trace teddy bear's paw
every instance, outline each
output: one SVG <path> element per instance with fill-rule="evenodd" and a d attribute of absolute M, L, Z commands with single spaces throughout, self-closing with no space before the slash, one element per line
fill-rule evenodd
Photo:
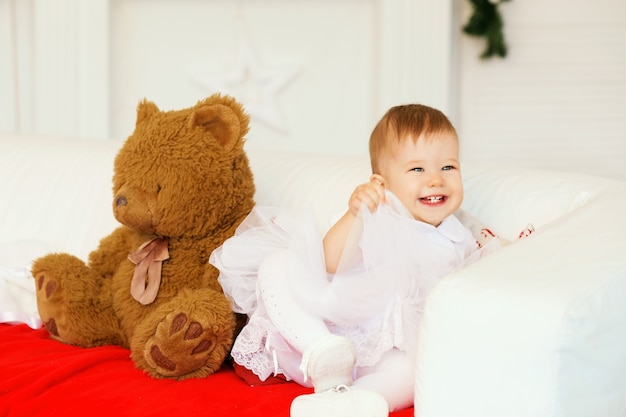
<path fill-rule="evenodd" d="M 41 319 L 49 333 L 56 338 L 61 338 L 59 327 L 64 321 L 64 310 L 63 305 L 65 300 L 63 287 L 61 281 L 50 277 L 48 273 L 44 272 L 38 272 L 35 276 L 37 305 Z"/>
<path fill-rule="evenodd" d="M 215 346 L 216 339 L 214 334 L 202 326 L 199 322 L 191 320 L 184 312 L 169 314 L 157 327 L 155 335 L 148 340 L 144 352 L 144 356 L 149 365 L 162 377 L 180 377 L 204 367 L 207 363 Z"/>

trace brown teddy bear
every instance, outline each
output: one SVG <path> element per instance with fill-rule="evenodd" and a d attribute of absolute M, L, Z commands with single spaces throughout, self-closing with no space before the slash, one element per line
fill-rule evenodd
<path fill-rule="evenodd" d="M 71 254 L 50 254 L 35 261 L 32 270 L 37 290 L 37 304 L 42 320 L 52 337 L 66 343 L 86 347 L 111 344 L 127 347 L 136 366 L 156 378 L 175 378 L 204 377 L 216 371 L 229 353 L 236 328 L 236 318 L 217 281 L 218 271 L 207 262 L 212 251 L 224 242 L 253 208 L 255 187 L 247 156 L 243 148 L 249 120 L 241 105 L 232 98 L 216 94 L 187 109 L 162 112 L 153 103 L 145 100 L 138 105 L 135 130 L 116 155 L 114 166 L 113 189 L 113 208 L 115 217 L 122 225 L 101 241 L 98 248 L 90 254 L 87 264 Z"/>

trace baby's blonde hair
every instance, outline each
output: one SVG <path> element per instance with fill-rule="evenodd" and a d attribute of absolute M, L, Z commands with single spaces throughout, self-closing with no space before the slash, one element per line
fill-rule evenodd
<path fill-rule="evenodd" d="M 391 155 L 395 146 L 410 138 L 415 142 L 422 135 L 428 135 L 440 133 L 451 133 L 457 136 L 455 128 L 443 112 L 428 106 L 417 104 L 408 104 L 391 107 L 373 129 L 369 142 L 369 149 L 372 173 L 380 175 L 380 161 Z"/>

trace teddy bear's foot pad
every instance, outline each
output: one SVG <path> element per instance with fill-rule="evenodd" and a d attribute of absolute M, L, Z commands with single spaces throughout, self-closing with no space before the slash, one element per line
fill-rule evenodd
<path fill-rule="evenodd" d="M 45 273 L 38 273 L 36 279 L 36 286 L 38 309 L 45 327 L 52 336 L 59 337 L 59 331 L 55 317 L 61 314 L 60 307 L 63 302 L 63 290 L 56 280 L 52 279 L 48 279 Z"/>
<path fill-rule="evenodd" d="M 59 337 L 59 334 L 57 326 L 56 321 L 54 318 L 50 318 L 47 322 L 43 323 L 46 329 L 51 335 Z"/>
<path fill-rule="evenodd" d="M 198 369 L 205 364 L 214 345 L 213 335 L 205 330 L 198 321 L 190 321 L 186 313 L 177 313 L 168 325 L 169 317 L 158 325 L 155 336 L 148 341 L 146 348 L 146 361 L 160 374 L 167 377 L 180 376 Z"/>

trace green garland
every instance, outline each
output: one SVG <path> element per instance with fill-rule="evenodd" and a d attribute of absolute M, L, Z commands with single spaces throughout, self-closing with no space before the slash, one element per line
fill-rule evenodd
<path fill-rule="evenodd" d="M 498 9 L 498 5 L 503 2 L 511 0 L 469 0 L 472 5 L 474 10 L 472 15 L 467 23 L 462 29 L 466 34 L 477 37 L 484 37 L 487 42 L 487 46 L 484 52 L 482 53 L 481 58 L 486 59 L 496 55 L 502 57 L 507 56 L 507 46 L 505 42 L 503 31 L 503 21 Z"/>

